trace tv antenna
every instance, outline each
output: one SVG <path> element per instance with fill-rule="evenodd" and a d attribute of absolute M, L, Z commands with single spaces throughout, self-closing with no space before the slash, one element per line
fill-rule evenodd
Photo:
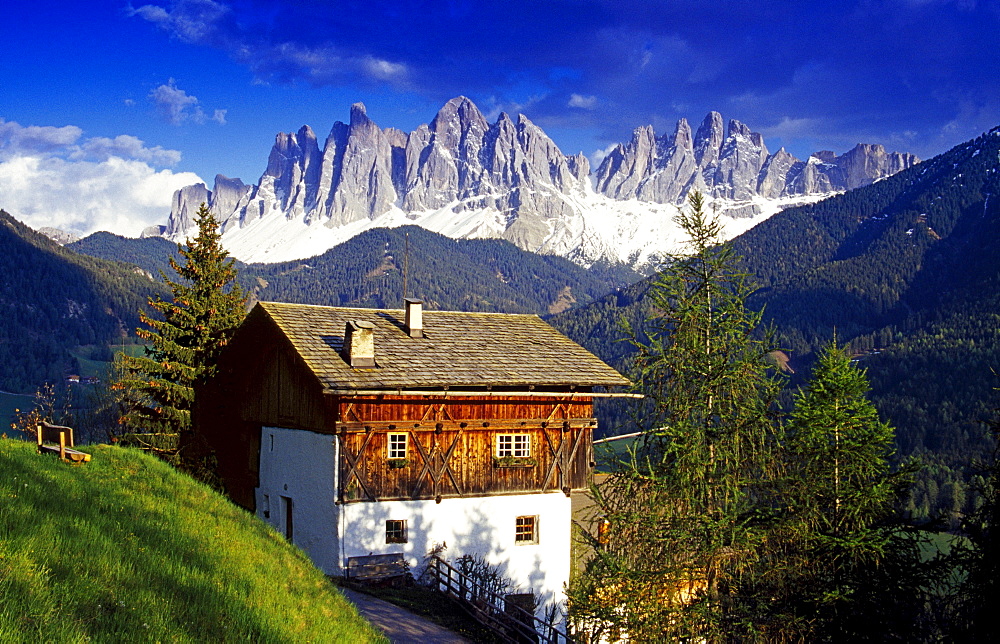
<path fill-rule="evenodd" d="M 403 274 L 403 298 L 406 299 L 408 294 L 408 269 L 409 249 L 408 232 L 405 232 L 405 239 L 404 263 Z"/>

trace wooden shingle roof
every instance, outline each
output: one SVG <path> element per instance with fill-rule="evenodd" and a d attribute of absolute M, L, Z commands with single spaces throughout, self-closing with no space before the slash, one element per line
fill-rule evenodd
<path fill-rule="evenodd" d="M 423 311 L 424 338 L 411 338 L 404 329 L 403 310 L 363 309 L 266 302 L 256 305 L 273 321 L 326 390 L 420 389 L 445 387 L 606 386 L 626 386 L 630 382 L 594 355 L 534 315 L 437 311 Z M 374 324 L 376 368 L 353 368 L 340 356 L 348 321 L 365 321 Z"/>

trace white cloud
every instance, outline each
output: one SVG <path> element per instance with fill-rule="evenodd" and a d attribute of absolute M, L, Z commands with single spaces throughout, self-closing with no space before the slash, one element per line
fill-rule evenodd
<path fill-rule="evenodd" d="M 145 5 L 129 11 L 129 15 L 138 16 L 146 20 L 174 33 L 177 38 L 189 43 L 197 43 L 206 41 L 216 35 L 218 23 L 224 20 L 232 12 L 228 6 L 209 0 L 181 0 L 173 3 L 170 11 L 156 5 Z"/>
<path fill-rule="evenodd" d="M 585 109 L 594 109 L 597 104 L 597 100 L 596 96 L 584 96 L 579 94 L 573 93 L 570 98 L 568 105 L 569 107 L 573 107 Z"/>
<path fill-rule="evenodd" d="M 6 150 L 26 151 L 44 153 L 74 144 L 82 134 L 82 129 L 75 126 L 54 127 L 50 126 L 21 126 L 17 122 L 9 121 L 0 118 L 0 153 Z"/>
<path fill-rule="evenodd" d="M 761 133 L 767 137 L 789 138 L 806 137 L 814 137 L 826 134 L 827 124 L 824 120 L 813 118 L 792 118 L 785 115 L 780 122 L 775 125 L 767 127 L 761 129 Z"/>
<path fill-rule="evenodd" d="M 173 192 L 181 187 L 203 181 L 191 172 L 176 173 L 153 166 L 173 165 L 180 161 L 180 152 L 157 147 L 147 147 L 139 138 L 123 134 L 114 138 L 94 137 L 80 141 L 82 130 L 76 126 L 54 127 L 24 126 L 0 119 L 0 207 L 33 228 L 49 226 L 84 235 L 104 229 L 123 235 L 136 236 L 147 226 L 164 222 L 169 212 Z"/>
<path fill-rule="evenodd" d="M 589 157 L 591 168 L 596 170 L 606 157 L 621 144 L 614 143 L 603 149 L 599 149 L 590 154 Z"/>
<path fill-rule="evenodd" d="M 404 79 L 407 71 L 406 65 L 390 62 L 385 60 L 373 58 L 365 58 L 361 64 L 362 68 L 370 77 L 381 80 L 390 81 L 400 81 Z"/>
<path fill-rule="evenodd" d="M 215 109 L 211 117 L 207 116 L 196 97 L 177 87 L 175 79 L 171 78 L 168 83 L 159 86 L 150 92 L 149 97 L 156 107 L 160 115 L 167 123 L 178 126 L 188 121 L 203 125 L 209 119 L 222 125 L 226 124 L 226 110 Z"/>
<path fill-rule="evenodd" d="M 113 139 L 104 137 L 95 137 L 88 139 L 79 146 L 79 150 L 70 153 L 69 158 L 76 160 L 88 160 L 105 161 L 112 157 L 118 157 L 142 161 L 160 166 L 173 166 L 181 161 L 181 153 L 176 150 L 165 149 L 160 146 L 145 147 L 144 142 L 136 137 L 128 135 L 119 135 Z"/>
<path fill-rule="evenodd" d="M 156 170 L 144 162 L 113 157 L 101 162 L 69 161 L 57 157 L 19 156 L 0 163 L 0 207 L 35 229 L 49 226 L 83 235 L 104 230 L 127 236 L 136 236 L 147 226 L 163 223 L 169 211 L 173 191 L 202 180 L 191 172 L 174 173 L 169 170 Z"/>

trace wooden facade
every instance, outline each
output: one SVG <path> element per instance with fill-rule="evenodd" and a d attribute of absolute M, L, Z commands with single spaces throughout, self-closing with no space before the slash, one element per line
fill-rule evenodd
<path fill-rule="evenodd" d="M 419 499 L 541 492 L 560 490 L 567 492 L 585 487 L 593 458 L 592 438 L 595 425 L 591 398 L 521 398 L 513 397 L 469 398 L 387 396 L 337 399 L 334 429 L 340 443 L 340 502 Z M 497 457 L 497 436 L 514 434 L 527 436 L 531 455 L 517 461 Z M 407 436 L 407 463 L 394 467 L 389 462 L 388 435 L 402 433 Z"/>
<path fill-rule="evenodd" d="M 455 383 L 461 393 L 450 393 L 444 385 L 438 392 L 426 393 L 427 386 L 414 386 L 415 394 L 399 388 L 375 395 L 367 386 L 354 395 L 345 387 L 331 388 L 317 372 L 316 364 L 303 355 L 300 338 L 292 337 L 257 306 L 220 358 L 215 377 L 198 387 L 194 417 L 197 435 L 205 439 L 200 448 L 210 451 L 230 496 L 238 503 L 255 511 L 254 489 L 259 486 L 260 440 L 263 427 L 299 429 L 331 435 L 339 453 L 337 503 L 384 500 L 419 500 L 561 491 L 566 493 L 586 487 L 593 459 L 592 437 L 596 426 L 589 383 L 554 382 L 543 386 L 494 386 L 482 383 Z M 530 457 L 498 459 L 497 440 L 502 435 L 528 436 Z M 390 435 L 406 435 L 406 458 L 389 460 L 388 442 Z M 319 330 L 315 342 L 333 342 Z M 331 360 L 340 360 L 333 350 Z"/>

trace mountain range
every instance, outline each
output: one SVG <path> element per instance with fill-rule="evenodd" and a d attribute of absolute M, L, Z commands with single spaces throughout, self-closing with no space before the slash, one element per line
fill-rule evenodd
<path fill-rule="evenodd" d="M 724 217 L 730 238 L 789 205 L 806 203 L 886 177 L 919 162 L 912 154 L 887 153 L 882 146 L 861 144 L 841 156 L 821 150 L 802 162 L 783 149 L 769 153 L 762 136 L 735 119 L 725 123 L 718 112 L 709 113 L 695 132 L 683 118 L 670 135 L 657 136 L 651 125 L 636 129 L 630 142 L 615 147 L 592 174 L 587 156 L 563 154 L 549 136 L 526 117 L 501 113 L 492 124 L 468 98 L 460 97 L 447 101 L 431 122 L 408 133 L 375 125 L 360 102 L 351 107 L 349 123 L 336 122 L 322 146 L 310 126 L 277 135 L 264 172 L 256 185 L 218 175 L 211 190 L 201 183 L 176 191 L 167 225 L 146 232 L 181 242 L 192 230 L 194 212 L 205 202 L 220 222 L 224 244 L 234 256 L 248 262 L 278 262 L 314 256 L 367 229 L 414 224 L 454 238 L 501 238 L 531 252 L 564 256 L 586 267 L 596 262 L 624 263 L 636 268 L 651 267 L 662 254 L 675 249 L 680 237 L 671 217 L 691 190 L 701 190 Z"/>

